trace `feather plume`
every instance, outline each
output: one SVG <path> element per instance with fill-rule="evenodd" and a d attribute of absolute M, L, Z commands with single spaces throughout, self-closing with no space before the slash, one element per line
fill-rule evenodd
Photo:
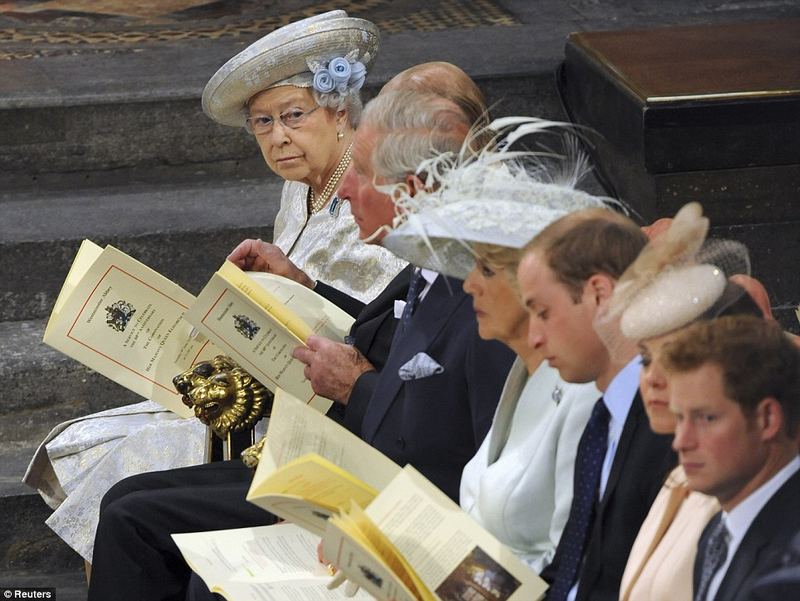
<path fill-rule="evenodd" d="M 424 188 L 411 194 L 404 184 L 382 186 L 381 190 L 391 195 L 404 222 L 383 239 L 384 246 L 415 264 L 463 278 L 473 265 L 475 254 L 472 245 L 478 242 L 519 249 L 550 222 L 570 212 L 591 207 L 621 206 L 615 200 L 590 195 L 574 187 L 590 170 L 588 158 L 582 150 L 570 124 L 527 117 L 511 117 L 494 121 L 490 127 L 496 134 L 491 144 L 477 150 L 473 140 L 485 136 L 486 130 L 476 131 L 466 140 L 459 153 L 440 154 L 421 163 L 415 173 L 424 183 Z M 536 145 L 537 150 L 510 150 L 512 143 L 524 138 Z M 546 142 L 558 143 L 554 151 Z"/>

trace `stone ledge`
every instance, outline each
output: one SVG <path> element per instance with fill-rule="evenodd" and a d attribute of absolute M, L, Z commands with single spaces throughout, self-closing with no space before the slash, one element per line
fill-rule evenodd
<path fill-rule="evenodd" d="M 281 184 L 277 179 L 237 180 L 230 178 L 222 181 L 196 181 L 191 184 L 103 188 L 43 194 L 21 194 L 2 203 L 4 216 L 0 229 L 0 263 L 3 267 L 3 279 L 15 285 L 0 294 L 0 321 L 34 319 L 48 316 L 81 241 L 88 237 L 99 245 L 112 244 L 194 293 L 198 292 L 237 243 L 248 237 L 272 238 L 272 225 L 279 206 Z"/>
<path fill-rule="evenodd" d="M 0 532 L 0 547 L 3 551 L 0 557 L 0 568 L 4 584 L 9 581 L 5 580 L 7 572 L 53 573 L 80 569 L 83 565 L 83 559 L 56 536 L 43 522 L 52 512 L 36 492 L 25 494 L 0 497 L 0 513 L 8 519 L 4 522 L 8 525 Z"/>

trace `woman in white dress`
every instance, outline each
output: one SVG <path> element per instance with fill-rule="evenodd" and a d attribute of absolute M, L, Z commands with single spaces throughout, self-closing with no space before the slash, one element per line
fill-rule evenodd
<path fill-rule="evenodd" d="M 567 384 L 543 360 L 542 352 L 527 345 L 528 318 L 515 289 L 514 275 L 521 248 L 547 224 L 575 209 L 602 206 L 605 202 L 575 189 L 580 160 L 545 168 L 525 169 L 519 159 L 505 153 L 503 140 L 492 150 L 482 151 L 476 158 L 468 152 L 451 164 L 452 157 L 420 167 L 419 171 L 436 192 L 407 198 L 400 194 L 399 202 L 415 203 L 415 210 L 401 226 L 386 236 L 384 245 L 414 264 L 464 279 L 464 290 L 472 296 L 481 337 L 501 340 L 519 355 L 506 381 L 491 428 L 474 458 L 465 466 L 460 487 L 460 502 L 463 509 L 538 572 L 551 560 L 568 516 L 572 497 L 574 459 L 584 426 L 600 393 L 593 384 Z M 543 122 L 528 119 L 533 129 L 542 128 Z M 556 172 L 565 174 L 561 182 L 547 175 Z"/>
<path fill-rule="evenodd" d="M 210 80 L 203 94 L 203 109 L 212 119 L 228 126 L 247 127 L 254 136 L 269 167 L 286 180 L 274 229 L 274 244 L 313 279 L 318 279 L 363 302 L 371 300 L 406 264 L 379 246 L 362 244 L 348 205 L 335 195 L 338 182 L 350 162 L 350 147 L 361 109 L 360 88 L 380 46 L 377 28 L 368 21 L 348 17 L 344 11 L 333 11 L 288 25 L 267 35 L 227 62 Z M 205 427 L 195 419 L 183 419 L 150 401 L 82 417 L 56 426 L 37 451 L 25 477 L 25 482 L 38 490 L 54 511 L 46 523 L 87 561 L 91 561 L 100 500 L 111 485 L 133 474 L 198 464 L 204 460 Z"/>

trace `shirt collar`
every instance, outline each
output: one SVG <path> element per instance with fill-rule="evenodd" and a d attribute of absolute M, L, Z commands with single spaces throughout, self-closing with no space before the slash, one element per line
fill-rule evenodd
<path fill-rule="evenodd" d="M 418 272 L 425 281 L 425 285 L 419 293 L 418 300 L 422 302 L 432 287 L 439 274 L 437 272 L 415 266 L 414 271 L 415 276 Z M 405 300 L 396 299 L 394 302 L 394 316 L 397 320 L 401 318 L 406 304 Z"/>
<path fill-rule="evenodd" d="M 763 508 L 772 497 L 800 468 L 800 455 L 795 457 L 769 480 L 762 485 L 729 512 L 723 512 L 723 517 L 731 537 L 731 544 L 728 548 L 733 548 L 733 543 L 737 544 L 744 536 L 752 523 Z"/>
<path fill-rule="evenodd" d="M 439 275 L 438 272 L 423 268 L 420 268 L 420 272 L 422 276 L 428 284 L 433 284 Z"/>
<path fill-rule="evenodd" d="M 639 376 L 641 368 L 641 361 L 638 355 L 621 369 L 611 381 L 603 395 L 604 402 L 611 416 L 610 429 L 613 429 L 615 425 L 619 425 L 620 431 L 626 419 L 639 387 Z"/>

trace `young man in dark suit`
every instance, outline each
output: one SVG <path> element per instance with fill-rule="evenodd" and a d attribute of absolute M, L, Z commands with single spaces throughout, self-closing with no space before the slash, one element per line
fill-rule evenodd
<path fill-rule="evenodd" d="M 774 322 L 747 316 L 730 316 L 690 326 L 666 346 L 662 360 L 670 382 L 670 404 L 678 419 L 674 443 L 691 489 L 716 497 L 722 508 L 705 529 L 699 542 L 694 574 L 694 601 L 744 601 L 754 598 L 752 587 L 760 577 L 780 567 L 785 548 L 800 527 L 800 458 L 798 454 L 798 423 L 800 419 L 800 352 Z"/>
<path fill-rule="evenodd" d="M 608 210 L 592 209 L 570 214 L 547 227 L 528 246 L 517 273 L 523 300 L 530 314 L 529 346 L 542 348 L 551 367 L 557 368 L 564 381 L 580 383 L 593 382 L 604 395 L 596 404 L 579 444 L 575 465 L 574 495 L 569 517 L 552 563 L 543 570 L 541 576 L 551 584 L 546 598 L 555 601 L 616 601 L 628 554 L 640 527 L 665 477 L 676 461 L 668 437 L 654 434 L 649 427 L 638 391 L 639 360 L 634 349 L 625 346 L 614 326 L 595 331 L 594 326 L 612 294 L 617 279 L 634 260 L 648 240 L 630 219 Z"/>

